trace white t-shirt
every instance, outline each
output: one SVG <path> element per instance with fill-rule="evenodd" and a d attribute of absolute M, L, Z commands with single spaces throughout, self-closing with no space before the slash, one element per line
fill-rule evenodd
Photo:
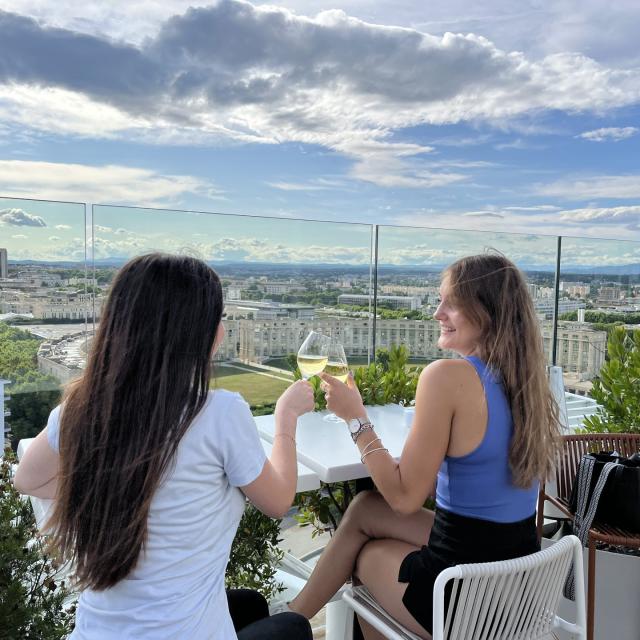
<path fill-rule="evenodd" d="M 174 468 L 158 488 L 150 506 L 147 543 L 131 573 L 113 587 L 103 591 L 86 590 L 80 595 L 72 640 L 215 640 L 236 639 L 228 609 L 224 586 L 224 575 L 232 544 L 245 504 L 244 494 L 237 487 L 249 484 L 262 472 L 266 457 L 249 407 L 239 394 L 218 390 L 209 394 L 205 406 L 192 423 L 178 446 Z M 58 451 L 60 406 L 51 412 L 47 426 L 49 444 Z"/>

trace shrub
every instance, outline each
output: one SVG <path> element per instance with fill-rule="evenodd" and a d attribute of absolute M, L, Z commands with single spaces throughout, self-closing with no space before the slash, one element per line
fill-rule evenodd
<path fill-rule="evenodd" d="M 72 594 L 66 586 L 57 567 L 45 551 L 42 537 L 38 531 L 30 502 L 20 496 L 11 483 L 11 468 L 16 459 L 8 448 L 0 466 L 0 637 L 41 640 L 57 640 L 65 637 L 72 631 L 76 605 L 66 605 Z"/>
<path fill-rule="evenodd" d="M 616 327 L 609 335 L 607 347 L 607 360 L 601 369 L 598 377 L 594 380 L 591 395 L 602 407 L 597 415 L 585 418 L 584 424 L 587 431 L 598 432 L 640 433 L 640 330 L 634 330 L 630 336 L 623 327 Z"/>

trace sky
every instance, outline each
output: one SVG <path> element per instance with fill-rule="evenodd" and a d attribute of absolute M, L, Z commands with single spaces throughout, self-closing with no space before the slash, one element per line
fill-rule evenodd
<path fill-rule="evenodd" d="M 78 256 L 84 253 L 84 207 L 44 205 L 19 198 L 59 200 L 89 204 L 108 204 L 274 217 L 270 224 L 251 218 L 181 216 L 179 228 L 174 214 L 103 208 L 93 221 L 95 257 L 127 256 L 148 248 L 196 247 L 204 257 L 235 256 L 244 259 L 362 262 L 370 257 L 370 229 L 343 223 L 390 225 L 380 233 L 390 263 L 429 263 L 490 243 L 524 261 L 553 262 L 556 235 L 580 237 L 572 261 L 640 262 L 640 223 L 640 4 L 635 0 L 532 1 L 388 0 L 284 1 L 273 4 L 232 0 L 199 3 L 180 0 L 92 3 L 69 0 L 3 0 L 0 23 L 0 196 L 0 246 L 9 245 L 11 256 Z M 416 227 L 475 231 L 466 235 L 420 230 Z M 291 218 L 328 221 L 334 225 L 302 225 Z"/>

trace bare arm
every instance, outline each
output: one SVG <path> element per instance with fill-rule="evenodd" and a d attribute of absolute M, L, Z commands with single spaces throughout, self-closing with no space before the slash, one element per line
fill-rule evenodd
<path fill-rule="evenodd" d="M 313 391 L 308 382 L 298 381 L 289 387 L 279 399 L 275 411 L 275 434 L 271 456 L 265 463 L 262 472 L 253 482 L 241 488 L 250 501 L 266 515 L 276 518 L 284 516 L 292 504 L 296 492 L 297 476 L 297 463 L 295 437 L 298 416 L 314 409 Z"/>
<path fill-rule="evenodd" d="M 18 466 L 14 479 L 14 487 L 21 493 L 44 499 L 53 499 L 56 493 L 59 462 L 59 454 L 50 447 L 47 437 L 47 429 L 45 428 L 37 436 L 27 449 Z"/>
<path fill-rule="evenodd" d="M 366 456 L 364 461 L 378 489 L 391 507 L 398 513 L 409 514 L 419 510 L 433 490 L 437 473 L 447 452 L 454 412 L 454 403 L 456 379 L 447 361 L 438 361 L 428 366 L 421 374 L 416 393 L 416 413 L 400 459 L 397 463 L 387 452 L 378 451 Z M 329 376 L 322 376 L 331 388 L 327 396 L 329 408 L 345 419 L 363 416 L 364 406 L 358 405 L 359 394 L 351 379 L 347 395 L 345 389 L 333 383 Z M 357 445 L 361 453 L 369 446 L 368 451 L 385 445 L 373 442 L 378 436 L 370 430 L 358 438 Z"/>

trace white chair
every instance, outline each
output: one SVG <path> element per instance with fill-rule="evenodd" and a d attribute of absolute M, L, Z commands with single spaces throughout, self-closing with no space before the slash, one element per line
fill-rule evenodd
<path fill-rule="evenodd" d="M 458 565 L 444 570 L 436 579 L 433 596 L 433 640 L 539 640 L 557 637 L 552 631 L 560 629 L 567 633 L 562 638 L 586 639 L 586 622 L 582 548 L 577 537 L 571 535 L 565 537 L 547 549 L 524 557 L 498 562 Z M 388 615 L 363 587 L 355 587 L 343 593 L 343 597 L 354 611 L 391 640 L 419 640 L 418 636 L 410 632 Z M 562 589 L 573 560 L 576 586 L 576 623 L 571 623 L 557 615 Z M 452 582 L 449 608 L 445 611 L 445 585 Z"/>

